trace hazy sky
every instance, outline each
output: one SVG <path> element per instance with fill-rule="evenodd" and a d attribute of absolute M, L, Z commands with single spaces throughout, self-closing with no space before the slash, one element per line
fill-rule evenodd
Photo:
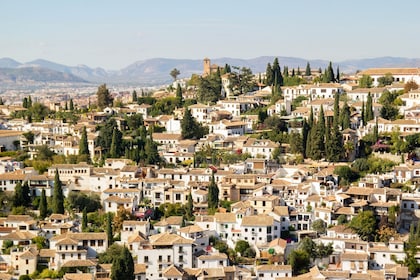
<path fill-rule="evenodd" d="M 8 57 L 24 62 L 41 58 L 68 65 L 86 64 L 91 67 L 103 67 L 107 69 L 120 69 L 136 61 L 155 57 L 196 59 L 229 57 L 240 58 L 252 58 L 262 56 L 291 56 L 309 59 L 328 59 L 334 62 L 349 59 L 385 56 L 393 56 L 419 58 L 420 46 L 420 0 L 387 1 L 381 0 L 284 0 L 223 0 L 202 1 L 196 0 L 135 0 L 131 1 L 83 0 L 60 1 L 54 0 L 0 0 L 0 57 Z"/>

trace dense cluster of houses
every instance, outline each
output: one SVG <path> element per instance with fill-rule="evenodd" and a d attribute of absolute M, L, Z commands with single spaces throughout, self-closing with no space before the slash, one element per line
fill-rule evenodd
<path fill-rule="evenodd" d="M 107 159 L 102 167 L 86 164 L 54 164 L 44 175 L 9 158 L 0 158 L 0 190 L 13 193 L 17 183 L 28 182 L 31 197 L 39 197 L 44 189 L 47 196 L 52 196 L 55 173 L 59 173 L 65 197 L 72 191 L 99 194 L 103 212 L 116 212 L 122 207 L 137 216 L 138 220 L 127 220 L 123 222 L 119 244 L 127 246 L 135 259 L 135 276 L 137 280 L 233 279 L 284 279 L 292 277 L 292 267 L 284 262 L 303 237 L 313 238 L 318 244 L 333 245 L 333 253 L 308 272 L 294 279 L 410 279 L 408 268 L 393 261 L 405 259 L 404 245 L 405 237 L 391 239 L 388 243 L 363 241 L 358 235 L 338 221 L 340 216 L 350 220 L 362 210 L 372 209 L 378 219 L 397 209 L 395 224 L 401 233 L 408 232 L 411 224 L 417 224 L 420 219 L 420 195 L 416 183 L 420 178 L 420 164 L 413 161 L 402 163 L 386 174 L 369 174 L 356 184 L 344 189 L 338 187 L 339 177 L 333 173 L 336 165 L 325 162 L 312 162 L 299 165 L 278 164 L 272 160 L 272 152 L 279 147 L 287 156 L 287 148 L 267 139 L 257 139 L 249 136 L 254 130 L 258 117 L 244 113 L 263 104 L 272 90 L 263 88 L 253 93 L 220 101 L 214 105 L 196 104 L 189 107 L 194 118 L 199 122 L 209 127 L 209 134 L 199 140 L 186 140 L 181 138 L 180 111 L 170 116 L 150 117 L 150 105 L 131 104 L 124 108 L 106 108 L 103 112 L 87 114 L 75 125 L 54 120 L 47 120 L 39 123 L 7 118 L 17 108 L 0 104 L 0 110 L 5 117 L 2 126 L 8 130 L 0 130 L 0 145 L 8 149 L 19 147 L 28 149 L 31 157 L 36 159 L 38 145 L 48 145 L 56 154 L 77 155 L 82 128 L 86 127 L 88 134 L 88 145 L 92 160 L 101 156 L 101 148 L 95 146 L 96 126 L 116 113 L 142 114 L 146 125 L 155 124 L 165 127 L 166 131 L 152 134 L 161 155 L 167 163 L 174 164 L 193 160 L 195 153 L 206 148 L 249 153 L 251 157 L 243 162 L 218 168 L 178 167 L 174 168 L 140 167 L 127 159 Z M 28 215 L 10 215 L 0 219 L 0 279 L 16 279 L 21 275 L 31 274 L 40 266 L 53 270 L 64 268 L 85 268 L 89 273 L 67 273 L 63 279 L 106 279 L 110 278 L 111 264 L 98 264 L 98 254 L 107 251 L 109 241 L 106 233 L 82 233 L 80 225 L 70 215 L 53 214 L 41 222 Z M 384 88 L 363 89 L 351 84 L 309 84 L 282 88 L 285 97 L 267 109 L 269 115 L 286 113 L 288 119 L 308 118 L 311 107 L 316 117 L 322 107 L 326 116 L 333 114 L 334 94 L 346 92 L 353 110 L 351 117 L 351 128 L 343 131 L 344 139 L 357 145 L 359 139 L 377 127 L 379 132 L 398 130 L 405 135 L 418 132 L 420 92 L 416 90 L 403 95 L 404 106 L 399 107 L 404 119 L 393 121 L 381 119 L 379 99 L 384 90 L 398 90 L 404 87 L 403 82 L 417 79 L 413 71 L 398 71 L 398 82 Z M 182 216 L 171 216 L 153 224 L 143 215 L 146 211 L 167 203 L 186 204 L 190 193 L 193 200 L 195 220 L 186 226 Z M 227 255 L 218 251 L 212 241 L 214 236 L 224 240 L 232 249 L 239 240 L 247 241 L 256 254 L 253 265 L 232 265 Z M 218 187 L 220 201 L 236 201 L 227 209 L 221 208 L 213 215 L 209 215 L 207 207 L 209 182 L 213 176 Z M 372 95 L 375 119 L 363 127 L 361 120 L 362 103 L 366 102 L 368 93 Z M 325 234 L 318 236 L 311 226 L 315 220 L 322 220 L 328 227 Z M 402 183 L 413 182 L 411 194 L 389 186 L 393 183 Z M 33 241 L 37 235 L 47 239 L 48 248 L 39 249 Z M 292 109 L 292 101 L 301 95 L 307 97 L 300 107 Z M 23 134 L 31 130 L 34 135 L 33 143 L 29 143 Z M 124 119 L 116 118 L 118 126 L 124 126 Z M 300 128 L 289 127 L 290 132 Z M 393 72 L 386 68 L 384 73 Z M 420 253 L 415 260 L 420 261 Z"/>

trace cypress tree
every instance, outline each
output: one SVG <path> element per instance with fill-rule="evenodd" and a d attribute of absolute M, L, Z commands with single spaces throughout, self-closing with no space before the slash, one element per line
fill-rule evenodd
<path fill-rule="evenodd" d="M 274 86 L 282 86 L 283 84 L 283 78 L 281 73 L 281 69 L 279 65 L 278 58 L 275 58 L 273 64 L 272 68 L 273 76 L 273 82 L 275 82 Z"/>
<path fill-rule="evenodd" d="M 303 120 L 302 130 L 303 154 L 304 158 L 308 157 L 307 156 L 307 151 L 310 128 L 307 122 L 306 123 L 306 119 Z"/>
<path fill-rule="evenodd" d="M 111 280 L 119 280 L 123 279 L 126 280 L 134 280 L 134 262 L 131 254 L 127 247 L 124 246 L 124 247 L 119 256 L 116 256 L 113 261 L 111 269 Z"/>
<path fill-rule="evenodd" d="M 300 68 L 298 65 L 297 71 L 297 75 L 300 76 L 301 74 Z"/>
<path fill-rule="evenodd" d="M 16 207 L 23 206 L 24 204 L 23 193 L 22 184 L 23 183 L 19 182 L 15 185 L 15 190 L 13 200 L 13 206 Z"/>
<path fill-rule="evenodd" d="M 65 106 L 64 110 L 67 111 L 68 111 L 68 104 L 66 100 L 65 105 Z"/>
<path fill-rule="evenodd" d="M 305 153 L 307 157 L 312 157 L 312 153 L 313 135 L 315 132 L 314 118 L 313 107 L 311 106 L 310 114 L 308 120 L 308 129 L 307 138 L 306 142 Z"/>
<path fill-rule="evenodd" d="M 30 94 L 28 97 L 28 104 L 27 102 L 28 107 L 26 108 L 31 108 L 32 106 L 32 100 Z"/>
<path fill-rule="evenodd" d="M 371 93 L 369 92 L 367 97 L 366 108 L 366 113 L 365 111 L 366 116 L 365 121 L 366 123 L 371 120 L 374 119 L 373 106 Z"/>
<path fill-rule="evenodd" d="M 88 224 L 87 212 L 87 208 L 85 206 L 82 213 L 82 231 L 85 232 L 87 230 Z"/>
<path fill-rule="evenodd" d="M 45 219 L 47 216 L 48 208 L 46 195 L 45 190 L 44 188 L 41 193 L 41 195 L 39 209 L 41 219 Z"/>
<path fill-rule="evenodd" d="M 308 61 L 306 67 L 305 72 L 305 76 L 311 76 L 311 71 L 310 64 Z"/>
<path fill-rule="evenodd" d="M 267 64 L 266 73 L 266 85 L 271 86 L 274 84 L 273 74 L 273 70 L 270 63 Z"/>
<path fill-rule="evenodd" d="M 188 220 L 192 220 L 194 216 L 193 215 L 194 208 L 192 196 L 191 191 L 190 191 L 187 197 L 187 203 L 185 208 L 186 216 Z"/>
<path fill-rule="evenodd" d="M 88 147 L 88 143 L 86 127 L 85 125 L 82 130 L 81 139 L 80 138 L 79 149 L 79 155 L 90 155 Z"/>
<path fill-rule="evenodd" d="M 111 246 L 113 243 L 113 236 L 112 219 L 112 215 L 111 213 L 107 213 L 106 219 L 107 217 L 106 224 L 106 230 L 108 242 L 108 246 Z"/>
<path fill-rule="evenodd" d="M 70 111 L 74 111 L 74 106 L 73 99 L 70 99 L 69 104 L 69 109 Z"/>
<path fill-rule="evenodd" d="M 132 95 L 132 102 L 135 103 L 137 102 L 138 98 L 136 90 L 133 90 Z"/>
<path fill-rule="evenodd" d="M 366 124 L 365 105 L 364 101 L 362 101 L 361 116 L 362 121 L 362 125 L 365 126 Z"/>
<path fill-rule="evenodd" d="M 332 63 L 330 60 L 329 65 L 327 69 L 327 82 L 333 82 L 335 81 L 335 77 L 332 65 Z"/>
<path fill-rule="evenodd" d="M 321 159 L 325 154 L 325 137 L 326 131 L 325 118 L 323 108 L 323 106 L 321 106 L 318 118 L 318 121 L 316 125 L 315 133 L 311 133 L 311 136 L 313 140 L 312 147 L 312 159 L 317 160 Z"/>
<path fill-rule="evenodd" d="M 177 106 L 180 107 L 182 107 L 183 103 L 183 99 L 182 90 L 180 85 L 178 82 L 176 93 Z"/>
<path fill-rule="evenodd" d="M 342 130 L 349 128 L 350 128 L 350 108 L 347 103 L 348 102 L 345 102 L 343 107 L 341 111 L 340 118 L 340 123 Z"/>
<path fill-rule="evenodd" d="M 54 181 L 53 201 L 53 205 L 52 206 L 53 213 L 60 214 L 64 214 L 64 197 L 62 187 L 62 183 L 59 177 L 58 169 L 56 169 Z"/>
<path fill-rule="evenodd" d="M 219 201 L 219 190 L 217 184 L 215 183 L 214 172 L 213 170 L 210 184 L 208 190 L 208 208 L 210 209 L 214 209 L 218 207 Z"/>
<path fill-rule="evenodd" d="M 110 149 L 110 156 L 111 158 L 115 158 L 119 157 L 119 155 L 117 151 L 117 137 L 116 128 L 114 128 L 112 136 L 112 139 Z"/>
<path fill-rule="evenodd" d="M 27 207 L 30 206 L 31 203 L 30 190 L 29 186 L 28 181 L 25 181 L 22 186 L 22 192 L 23 206 Z"/>
<path fill-rule="evenodd" d="M 160 163 L 160 158 L 159 154 L 157 150 L 157 146 L 155 142 L 154 142 L 152 138 L 148 138 L 147 137 L 144 151 L 145 157 L 146 155 L 145 163 L 148 164 L 156 164 Z"/>
<path fill-rule="evenodd" d="M 336 82 L 340 83 L 340 73 L 339 66 L 337 66 L 336 75 Z"/>

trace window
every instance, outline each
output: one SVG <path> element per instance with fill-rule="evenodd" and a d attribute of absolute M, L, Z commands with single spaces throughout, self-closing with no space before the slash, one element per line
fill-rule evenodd
<path fill-rule="evenodd" d="M 27 258 L 25 261 L 26 265 L 30 264 L 29 263 L 29 260 Z"/>
<path fill-rule="evenodd" d="M 179 256 L 179 262 L 183 262 L 184 260 L 183 261 L 183 256 L 181 256 L 183 255 Z"/>
<path fill-rule="evenodd" d="M 149 261 L 149 257 L 148 256 L 144 256 L 144 263 L 148 263 Z"/>

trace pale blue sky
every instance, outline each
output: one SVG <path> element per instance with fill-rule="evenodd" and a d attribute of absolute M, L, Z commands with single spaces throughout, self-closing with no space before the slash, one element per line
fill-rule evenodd
<path fill-rule="evenodd" d="M 73 0 L 69 1 L 47 0 L 0 0 L 0 57 L 10 57 L 21 62 L 42 58 L 67 65 L 85 64 L 91 67 L 103 67 L 107 69 L 120 69 L 136 61 L 157 57 L 194 59 L 230 57 L 239 58 L 252 58 L 262 56 L 291 56 L 309 59 L 327 59 L 334 62 L 349 59 L 389 56 L 420 58 L 420 18 L 418 14 L 420 7 L 420 0 L 387 1 L 383 0 L 290 0 L 286 1 L 274 0 L 223 0 L 202 1 L 196 0 L 143 0 L 114 0 Z"/>

